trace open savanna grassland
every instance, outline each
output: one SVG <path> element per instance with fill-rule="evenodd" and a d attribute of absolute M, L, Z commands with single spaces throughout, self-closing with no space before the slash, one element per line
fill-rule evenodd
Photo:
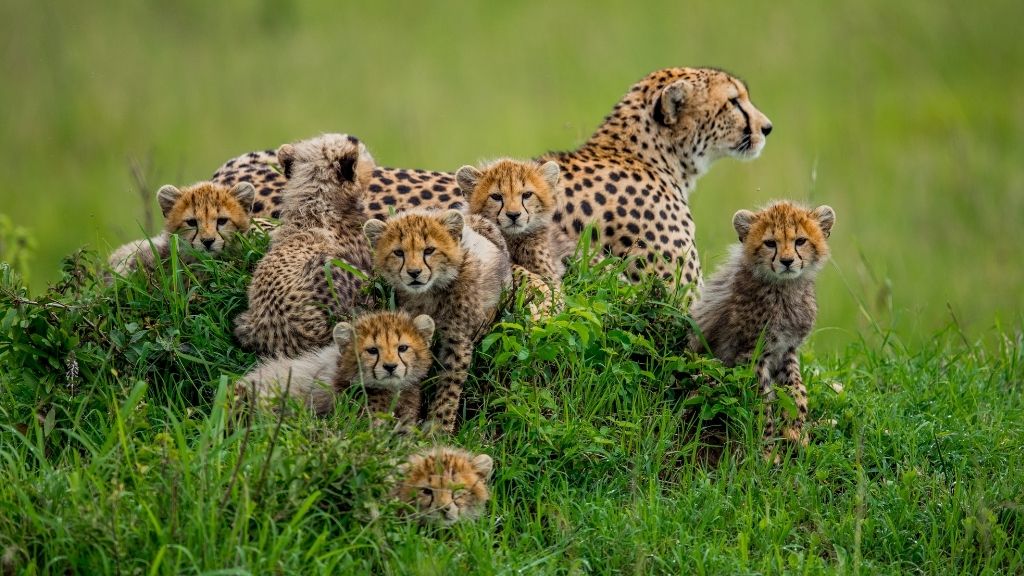
<path fill-rule="evenodd" d="M 836 207 L 835 268 L 822 277 L 820 332 L 813 341 L 830 349 L 852 342 L 873 321 L 920 343 L 956 316 L 966 332 L 979 336 L 997 320 L 1010 324 L 1024 305 L 1024 245 L 1015 231 L 1024 217 L 1024 79 L 1024 48 L 1018 35 L 1024 3 L 996 0 L 965 9 L 959 2 L 905 1 L 718 3 L 645 2 L 641 5 L 599 1 L 502 3 L 290 2 L 286 0 L 152 3 L 117 0 L 101 3 L 11 0 L 0 3 L 0 83 L 0 154 L 5 160 L 0 210 L 29 231 L 37 243 L 30 281 L 35 292 L 57 277 L 60 258 L 85 243 L 103 250 L 154 229 L 152 197 L 140 197 L 138 179 L 150 195 L 163 182 L 186 183 L 205 178 L 228 157 L 329 131 L 356 133 L 384 165 L 448 169 L 495 156 L 525 156 L 579 145 L 632 83 L 656 68 L 684 65 L 722 66 L 747 80 L 755 102 L 775 123 L 763 157 L 748 164 L 723 160 L 699 184 L 692 200 L 706 269 L 715 269 L 733 235 L 728 219 L 735 210 L 783 197 Z"/>

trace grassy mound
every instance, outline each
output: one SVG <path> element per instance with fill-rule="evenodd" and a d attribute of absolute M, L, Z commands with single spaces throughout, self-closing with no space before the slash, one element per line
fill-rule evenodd
<path fill-rule="evenodd" d="M 94 255 L 80 253 L 67 260 L 63 279 L 42 297 L 30 298 L 13 271 L 0 266 L 0 545 L 2 573 L 201 573 L 217 569 L 235 573 L 523 573 L 1018 572 L 1024 569 L 1024 469 L 1020 448 L 1024 443 L 1024 345 L 1018 333 L 987 349 L 962 341 L 956 333 L 940 334 L 921 351 L 860 345 L 831 358 L 805 358 L 804 371 L 811 399 L 811 447 L 776 467 L 760 458 L 760 407 L 750 371 L 681 353 L 689 325 L 679 298 L 656 282 L 634 285 L 619 282 L 620 261 L 572 271 L 566 282 L 567 310 L 545 323 L 531 324 L 515 309 L 504 316 L 478 347 L 456 444 L 491 454 L 496 462 L 493 498 L 486 517 L 445 531 L 422 526 L 402 515 L 388 497 L 396 463 L 429 438 L 396 435 L 356 417 L 357 402 L 342 402 L 331 417 L 277 417 L 240 412 L 228 398 L 229 384 L 256 361 L 233 343 L 230 320 L 245 306 L 245 285 L 267 242 L 254 234 L 222 258 L 106 281 Z"/>

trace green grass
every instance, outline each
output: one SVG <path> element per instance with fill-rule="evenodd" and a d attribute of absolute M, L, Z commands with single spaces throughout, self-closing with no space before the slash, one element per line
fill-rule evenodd
<path fill-rule="evenodd" d="M 448 530 L 420 527 L 386 498 L 395 462 L 429 438 L 395 436 L 385 427 L 371 429 L 357 414 L 358 402 L 343 402 L 331 417 L 248 415 L 227 400 L 228 385 L 255 360 L 232 344 L 229 319 L 242 308 L 249 271 L 267 245 L 257 233 L 222 260 L 160 270 L 149 280 L 139 274 L 104 286 L 88 252 L 69 258 L 63 278 L 51 292 L 32 299 L 7 267 L 0 273 L 0 443 L 0 546 L 5 570 L 28 573 L 380 573 L 384 574 L 609 573 L 719 574 L 770 573 L 1018 573 L 1024 570 L 1024 464 L 1020 446 L 1024 445 L 1024 340 L 1019 332 L 1000 335 L 995 345 L 979 346 L 951 327 L 912 350 L 892 336 L 884 346 L 862 342 L 834 355 L 804 354 L 804 372 L 810 393 L 811 446 L 775 467 L 760 457 L 760 407 L 749 367 L 727 370 L 712 361 L 679 353 L 689 325 L 674 296 L 655 284 L 621 285 L 613 259 L 594 269 L 574 269 L 567 278 L 568 309 L 548 322 L 530 326 L 520 312 L 510 311 L 478 347 L 457 444 L 494 456 L 493 499 L 484 518 Z"/>
<path fill-rule="evenodd" d="M 638 5 L 603 1 L 465 3 L 240 1 L 156 3 L 114 0 L 97 5 L 82 2 L 16 0 L 0 3 L 0 155 L 5 159 L 0 211 L 31 232 L 38 246 L 30 280 L 35 294 L 58 277 L 60 258 L 86 243 L 101 252 L 139 235 L 153 198 L 143 201 L 129 164 L 138 160 L 149 195 L 162 183 L 187 183 L 207 177 L 224 161 L 237 154 L 329 131 L 348 131 L 364 139 L 381 164 L 446 169 L 494 156 L 528 156 L 581 144 L 631 84 L 655 68 L 682 65 L 713 65 L 731 70 L 749 82 L 754 101 L 776 126 L 762 157 L 751 163 L 723 160 L 699 183 L 692 201 L 705 268 L 715 269 L 733 238 L 730 215 L 777 197 L 832 204 L 839 214 L 833 244 L 837 272 L 822 277 L 820 330 L 811 344 L 832 353 L 857 340 L 874 321 L 910 342 L 924 342 L 951 320 L 950 308 L 968 335 L 981 337 L 997 322 L 1015 323 L 1024 306 L 1024 244 L 1013 239 L 1024 211 L 1024 116 L 1019 95 L 1024 91 L 1024 49 L 1018 37 L 1024 2 L 995 0 L 965 8 L 958 2 L 859 0 L 820 2 L 793 0 L 737 4 L 654 1 Z"/>

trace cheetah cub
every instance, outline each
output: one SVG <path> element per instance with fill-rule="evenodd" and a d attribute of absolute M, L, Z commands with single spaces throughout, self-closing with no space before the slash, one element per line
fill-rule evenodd
<path fill-rule="evenodd" d="M 493 460 L 486 454 L 475 455 L 459 448 L 439 446 L 411 456 L 399 469 L 403 479 L 394 492 L 395 497 L 415 508 L 420 519 L 449 526 L 460 520 L 470 520 L 481 516 L 490 497 L 488 483 L 493 471 Z"/>
<path fill-rule="evenodd" d="M 140 267 L 150 271 L 170 255 L 171 235 L 176 233 L 192 250 L 217 254 L 238 234 L 246 232 L 250 226 L 250 211 L 255 195 L 254 187 L 246 182 L 239 183 L 230 188 L 209 182 L 201 182 L 181 189 L 171 185 L 165 185 L 158 190 L 157 197 L 165 221 L 163 233 L 153 237 L 126 243 L 114 251 L 108 259 L 108 263 L 115 272 L 124 275 Z M 187 260 L 189 256 L 183 250 L 182 257 Z"/>
<path fill-rule="evenodd" d="M 691 335 L 690 348 L 699 351 L 704 349 L 704 341 L 713 354 L 729 366 L 749 362 L 763 334 L 763 348 L 755 366 L 758 382 L 766 402 L 765 438 L 775 438 L 775 426 L 772 403 L 775 399 L 773 382 L 784 386 L 795 401 L 798 415 L 782 429 L 784 439 L 806 445 L 803 429 L 807 414 L 807 396 L 800 370 L 797 350 L 812 330 L 816 315 L 815 278 L 829 256 L 827 241 L 835 221 L 835 212 L 830 206 L 821 206 L 811 211 L 787 202 L 778 202 L 756 213 L 740 209 L 732 219 L 740 244 L 734 245 L 727 263 L 710 278 L 690 312 L 702 335 Z"/>
<path fill-rule="evenodd" d="M 429 371 L 432 361 L 430 346 L 435 324 L 428 315 L 413 317 L 401 311 L 369 313 L 359 317 L 352 324 L 344 322 L 337 324 L 333 329 L 334 344 L 304 353 L 296 358 L 266 359 L 236 383 L 236 395 L 244 396 L 254 393 L 260 405 L 269 407 L 286 392 L 320 416 L 333 410 L 337 394 L 352 386 L 361 386 L 366 388 L 369 413 L 390 413 L 397 397 L 395 416 L 404 422 L 415 423 L 420 407 L 420 382 Z"/>
<path fill-rule="evenodd" d="M 326 134 L 308 140 L 282 146 L 276 154 L 290 176 L 283 193 L 282 225 L 273 232 L 270 249 L 256 267 L 248 292 L 249 308 L 236 319 L 235 334 L 244 347 L 262 354 L 292 356 L 328 343 L 333 319 L 348 314 L 358 305 L 367 304 L 360 299 L 361 280 L 349 270 L 331 263 L 340 260 L 361 271 L 368 272 L 371 268 L 370 250 L 360 230 L 365 218 L 363 196 L 375 164 L 364 145 L 354 137 L 340 134 Z"/>
<path fill-rule="evenodd" d="M 531 304 L 531 314 L 535 319 L 552 313 L 561 299 L 559 287 L 565 271 L 564 259 L 570 255 L 574 247 L 564 232 L 552 224 L 552 218 L 558 206 L 559 194 L 557 186 L 560 170 L 556 162 L 538 163 L 501 159 L 479 168 L 464 165 L 456 174 L 457 183 L 468 201 L 469 212 L 482 216 L 498 226 L 507 244 L 518 284 L 526 284 L 540 296 L 542 303 L 539 307 Z"/>
<path fill-rule="evenodd" d="M 491 222 L 474 215 L 465 216 L 456 209 L 442 212 L 415 211 L 397 214 L 385 222 L 374 219 L 366 221 L 364 231 L 374 250 L 374 267 L 384 280 L 394 287 L 399 305 L 410 313 L 431 315 L 437 325 L 438 343 L 435 352 L 439 365 L 438 380 L 428 413 L 432 423 L 446 432 L 454 431 L 457 410 L 475 344 L 490 327 L 496 315 L 503 292 L 511 283 L 511 270 L 507 249 L 499 231 Z"/>

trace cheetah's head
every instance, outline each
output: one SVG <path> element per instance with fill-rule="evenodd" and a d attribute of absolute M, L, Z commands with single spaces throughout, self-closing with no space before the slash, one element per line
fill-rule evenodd
<path fill-rule="evenodd" d="M 753 159 L 759 156 L 772 129 L 772 122 L 751 102 L 746 85 L 737 78 L 721 70 L 712 69 L 673 68 L 659 71 L 649 76 L 641 85 L 645 85 L 655 129 L 675 147 L 678 154 L 694 157 L 696 162 L 706 165 L 722 156 L 730 156 L 742 159 Z"/>
<path fill-rule="evenodd" d="M 557 184 L 560 172 L 558 164 L 550 161 L 541 165 L 531 161 L 524 162 L 502 159 L 478 169 L 472 166 L 463 166 L 456 174 L 457 182 L 468 202 L 470 212 L 480 215 L 497 224 L 506 237 L 516 236 L 538 230 L 548 225 L 557 207 Z"/>
<path fill-rule="evenodd" d="M 289 180 L 295 179 L 329 183 L 360 194 L 365 190 L 375 168 L 374 160 L 363 143 L 351 135 L 331 133 L 322 135 L 298 142 L 281 145 L 276 154 L 285 175 Z"/>
<path fill-rule="evenodd" d="M 488 482 L 493 470 L 493 460 L 486 454 L 475 455 L 460 449 L 448 447 L 436 447 L 415 455 L 399 468 L 403 478 L 396 490 L 397 497 L 404 502 L 415 507 L 421 519 L 449 526 L 460 520 L 469 520 L 481 515 L 489 498 Z"/>
<path fill-rule="evenodd" d="M 254 187 L 247 182 L 241 182 L 230 188 L 209 182 L 203 182 L 181 189 L 167 184 L 158 190 L 157 198 L 165 219 L 166 232 L 176 234 L 194 249 L 214 253 L 220 252 L 236 233 L 247 231 L 250 225 L 250 212 L 255 195 Z"/>
<path fill-rule="evenodd" d="M 790 281 L 807 274 L 814 274 L 823 266 L 829 255 L 827 240 L 835 221 L 835 212 L 830 206 L 823 205 L 811 211 L 787 202 L 778 202 L 756 213 L 746 210 L 740 210 L 733 216 L 733 224 L 740 240 L 745 261 L 759 278 L 775 281 Z"/>
<path fill-rule="evenodd" d="M 339 349 L 343 372 L 354 374 L 353 382 L 360 381 L 366 388 L 383 388 L 398 391 L 408 386 L 415 385 L 426 376 L 432 362 L 430 346 L 435 327 L 431 316 L 421 315 L 412 318 L 408 313 L 384 311 L 362 315 L 352 324 L 345 322 L 338 323 L 333 329 L 333 338 Z"/>
<path fill-rule="evenodd" d="M 373 249 L 374 268 L 396 289 L 407 294 L 422 294 L 435 289 L 443 289 L 456 278 L 464 257 L 461 241 L 464 224 L 463 214 L 457 210 L 436 211 L 413 211 L 396 215 L 385 221 L 370 219 L 364 225 L 364 231 Z"/>

